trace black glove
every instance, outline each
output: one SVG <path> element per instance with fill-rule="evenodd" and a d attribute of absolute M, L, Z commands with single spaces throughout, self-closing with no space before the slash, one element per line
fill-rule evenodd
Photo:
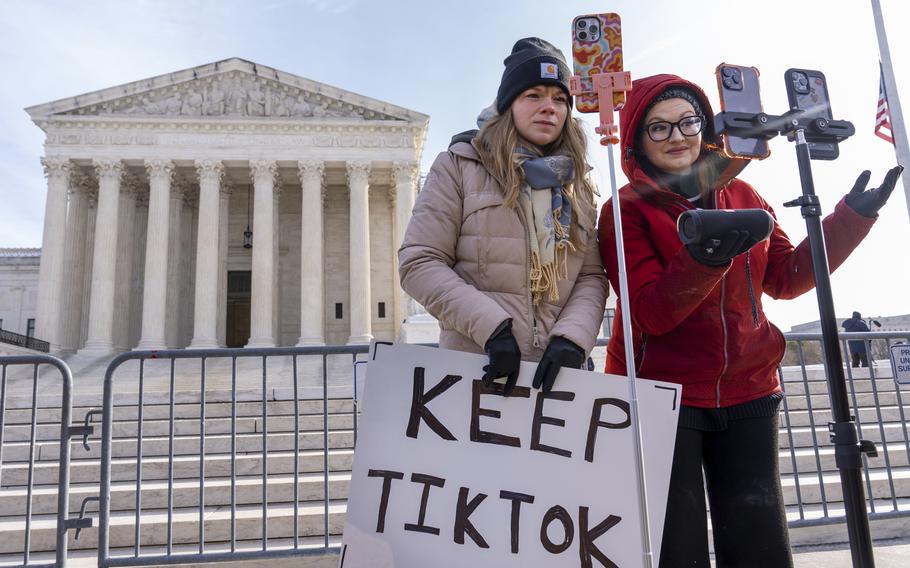
<path fill-rule="evenodd" d="M 871 218 L 876 217 L 879 211 L 885 204 L 889 198 L 904 167 L 899 165 L 888 171 L 881 186 L 869 190 L 865 190 L 871 176 L 871 171 L 863 171 L 858 177 L 854 186 L 845 198 L 846 204 L 857 213 L 863 216 Z"/>
<path fill-rule="evenodd" d="M 701 243 L 692 243 L 686 246 L 692 257 L 700 263 L 709 266 L 725 266 L 731 263 L 731 259 L 752 247 L 744 245 L 750 238 L 749 232 L 734 229 L 718 238 L 710 238 Z"/>
<path fill-rule="evenodd" d="M 506 377 L 504 396 L 509 396 L 514 388 L 517 381 L 521 359 L 521 352 L 511 330 L 511 323 L 508 323 L 503 329 L 489 338 L 485 345 L 485 350 L 489 357 L 489 364 L 483 367 L 484 374 L 482 380 L 487 387 L 492 386 L 495 379 L 502 377 Z"/>
<path fill-rule="evenodd" d="M 542 388 L 544 393 L 549 393 L 552 389 L 559 371 L 563 367 L 578 369 L 585 361 L 585 352 L 573 342 L 561 336 L 557 336 L 550 341 L 538 365 L 532 384 L 534 388 Z"/>
<path fill-rule="evenodd" d="M 709 266 L 724 266 L 729 264 L 732 258 L 747 251 L 756 244 L 768 238 L 774 227 L 773 217 L 763 209 L 721 210 L 706 210 L 697 209 L 684 212 L 677 220 L 679 237 L 695 260 Z"/>

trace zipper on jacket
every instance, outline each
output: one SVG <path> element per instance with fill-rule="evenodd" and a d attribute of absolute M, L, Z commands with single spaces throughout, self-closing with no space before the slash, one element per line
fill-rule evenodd
<path fill-rule="evenodd" d="M 745 262 L 747 281 L 750 299 L 754 326 L 757 328 L 759 327 L 759 320 L 757 308 L 757 304 L 753 288 L 750 258 L 750 253 L 748 250 L 745 254 Z"/>
<path fill-rule="evenodd" d="M 728 335 L 726 325 L 726 321 L 724 313 L 726 275 L 722 278 L 721 287 L 720 310 L 720 316 L 723 334 L 723 359 L 724 363 L 721 372 L 718 377 L 716 383 L 716 407 L 720 409 L 721 405 L 720 390 L 721 380 L 728 367 Z"/>
<path fill-rule="evenodd" d="M 532 334 L 532 346 L 535 348 L 540 348 L 540 344 L 536 316 L 534 308 L 531 287 L 531 261 L 532 251 L 530 241 L 531 237 L 527 222 L 520 208 L 517 208 L 519 216 L 525 231 L 526 243 L 526 272 L 527 292 L 528 318 L 529 328 Z"/>

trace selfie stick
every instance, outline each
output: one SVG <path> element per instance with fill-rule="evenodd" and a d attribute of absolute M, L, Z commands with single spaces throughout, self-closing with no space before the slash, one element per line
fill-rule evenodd
<path fill-rule="evenodd" d="M 594 131 L 602 135 L 601 144 L 607 147 L 613 205 L 613 213 L 618 263 L 619 292 L 621 307 L 627 375 L 629 379 L 630 407 L 630 419 L 633 430 L 634 462 L 639 499 L 640 527 L 643 551 L 642 567 L 650 568 L 654 565 L 651 544 L 645 474 L 643 463 L 641 431 L 640 427 L 635 367 L 634 351 L 632 336 L 628 288 L 619 197 L 616 180 L 612 146 L 619 142 L 617 126 L 614 121 L 613 93 L 631 91 L 632 85 L 630 72 L 616 72 L 592 75 L 591 77 L 598 100 L 600 116 L 600 124 Z M 583 89 L 580 76 L 573 76 L 570 81 L 570 91 L 573 96 L 591 93 Z"/>
<path fill-rule="evenodd" d="M 845 121 L 830 121 L 824 118 L 804 118 L 800 109 L 778 117 L 761 114 L 720 113 L 716 119 L 717 132 L 756 138 L 770 138 L 782 133 L 795 140 L 797 159 L 803 195 L 783 205 L 787 207 L 800 207 L 802 216 L 806 221 L 822 331 L 822 344 L 832 409 L 832 421 L 827 425 L 835 448 L 835 461 L 840 473 L 853 564 L 854 568 L 874 568 L 873 550 L 861 474 L 863 453 L 875 457 L 877 453 L 874 443 L 858 438 L 856 425 L 850 412 L 840 348 L 824 236 L 820 220 L 821 210 L 820 203 L 814 189 L 810 160 L 809 142 L 840 142 L 855 133 L 853 125 Z"/>

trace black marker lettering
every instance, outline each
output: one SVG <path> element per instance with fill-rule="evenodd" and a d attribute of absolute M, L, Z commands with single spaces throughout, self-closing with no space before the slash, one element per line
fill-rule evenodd
<path fill-rule="evenodd" d="M 542 391 L 538 391 L 532 425 L 532 429 L 530 449 L 558 455 L 569 458 L 571 457 L 572 453 L 571 451 L 546 445 L 540 444 L 540 437 L 541 425 L 546 424 L 561 427 L 565 426 L 565 420 L 542 415 L 544 400 L 551 399 L 565 401 L 573 401 L 576 393 L 564 391 L 551 391 L 549 394 Z"/>
<path fill-rule="evenodd" d="M 470 432 L 470 441 L 477 442 L 502 445 L 516 447 L 520 447 L 520 439 L 516 437 L 480 430 L 480 416 L 499 419 L 502 414 L 498 411 L 479 407 L 481 395 L 502 395 L 504 391 L 504 383 L 494 383 L 490 386 L 485 385 L 482 380 L 477 379 L 472 382 L 472 398 Z M 530 391 L 529 387 L 515 386 L 510 396 L 524 398 L 530 398 Z"/>
<path fill-rule="evenodd" d="M 587 437 L 585 453 L 585 460 L 589 462 L 593 462 L 598 427 L 602 427 L 610 429 L 620 429 L 629 427 L 631 424 L 629 403 L 623 400 L 614 398 L 601 398 L 594 401 Z M 601 421 L 602 408 L 607 405 L 613 405 L 625 413 L 626 417 L 622 422 L 614 423 Z"/>
<path fill-rule="evenodd" d="M 534 503 L 535 497 L 530 495 L 514 492 L 504 490 L 500 492 L 500 499 L 509 500 L 512 502 L 511 509 L 511 552 L 516 555 L 519 551 L 519 539 L 520 517 L 520 511 L 521 503 Z"/>
<path fill-rule="evenodd" d="M 618 568 L 618 566 L 607 557 L 594 543 L 595 540 L 621 521 L 621 517 L 610 515 L 603 521 L 591 529 L 588 529 L 588 517 L 589 509 L 583 506 L 579 508 L 579 532 L 580 536 L 579 553 L 582 568 L 592 568 L 592 556 L 597 559 L 604 568 Z"/>
<path fill-rule="evenodd" d="M 439 535 L 440 529 L 425 524 L 426 510 L 431 485 L 432 486 L 443 488 L 445 484 L 445 479 L 419 473 L 413 473 L 411 476 L 411 482 L 424 484 L 419 511 L 417 524 L 412 524 L 408 523 L 404 525 L 404 530 L 408 531 Z"/>
<path fill-rule="evenodd" d="M 468 502 L 467 498 L 470 490 L 466 487 L 460 487 L 456 509 L 454 528 L 454 541 L 458 544 L 464 544 L 465 540 L 464 536 L 466 532 L 479 548 L 489 548 L 489 545 L 471 522 L 469 517 L 481 502 L 487 498 L 487 494 L 479 493 L 472 499 Z"/>
<path fill-rule="evenodd" d="M 540 531 L 540 539 L 543 546 L 547 551 L 553 554 L 559 554 L 563 552 L 571 546 L 574 536 L 574 527 L 573 522 L 567 510 L 561 506 L 557 505 L 550 508 L 546 513 L 543 518 Z M 551 541 L 548 534 L 548 528 L 553 521 L 558 521 L 563 525 L 564 535 L 564 540 L 561 544 L 556 544 Z"/>
<path fill-rule="evenodd" d="M 379 470 L 370 469 L 368 472 L 368 477 L 379 477 L 383 478 L 383 482 L 376 529 L 376 533 L 383 533 L 391 485 L 392 479 L 403 479 L 403 473 L 395 471 Z"/>
<path fill-rule="evenodd" d="M 447 375 L 435 386 L 424 394 L 424 381 L 425 369 L 421 367 L 415 367 L 414 372 L 412 402 L 410 412 L 410 417 L 406 431 L 407 437 L 417 438 L 421 418 L 437 435 L 446 440 L 456 441 L 454 435 L 425 407 L 429 402 L 444 392 L 456 383 L 461 380 L 462 376 L 452 375 Z"/>

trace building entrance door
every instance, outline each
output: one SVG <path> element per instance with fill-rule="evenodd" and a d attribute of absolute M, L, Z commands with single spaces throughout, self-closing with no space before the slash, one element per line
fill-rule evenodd
<path fill-rule="evenodd" d="M 226 322 L 226 347 L 242 347 L 247 344 L 250 336 L 251 288 L 251 271 L 228 271 L 228 280 Z"/>

